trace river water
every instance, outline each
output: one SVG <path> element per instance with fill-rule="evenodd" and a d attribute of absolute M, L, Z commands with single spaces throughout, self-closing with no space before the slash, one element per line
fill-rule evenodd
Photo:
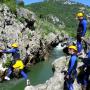
<path fill-rule="evenodd" d="M 28 74 L 28 78 L 30 79 L 30 83 L 33 85 L 42 84 L 40 83 L 45 83 L 45 81 L 49 79 L 49 78 L 53 76 L 52 68 L 51 63 L 56 59 L 60 58 L 62 55 L 63 57 L 63 55 L 60 44 L 52 50 L 47 61 L 44 61 L 37 64 L 31 67 L 30 72 Z M 26 81 L 22 78 L 18 79 L 17 81 L 17 79 L 13 79 L 9 81 L 5 81 L 2 83 L 0 83 L 0 90 L 24 90 L 24 89 L 26 85 Z"/>

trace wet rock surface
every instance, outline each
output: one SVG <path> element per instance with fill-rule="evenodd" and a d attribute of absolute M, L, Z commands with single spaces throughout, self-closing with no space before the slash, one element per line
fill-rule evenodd
<path fill-rule="evenodd" d="M 64 73 L 62 73 L 62 70 L 67 69 L 66 62 L 66 57 L 64 56 L 56 60 L 52 63 L 52 65 L 55 69 L 54 76 L 52 77 L 43 84 L 40 84 L 35 86 L 29 85 L 31 86 L 26 86 L 24 90 L 63 90 L 64 86 Z M 81 90 L 81 88 L 77 83 L 75 80 L 74 85 L 74 90 Z"/>
<path fill-rule="evenodd" d="M 0 41 L 0 48 L 5 49 L 7 49 L 12 46 L 10 45 L 15 42 L 16 42 L 20 45 L 19 46 L 21 57 L 22 60 L 26 60 L 26 63 L 30 63 L 31 62 L 36 63 L 40 61 L 40 60 L 44 60 L 48 56 L 47 53 L 48 55 L 50 48 L 51 50 L 53 46 L 54 47 L 59 44 L 60 41 L 64 40 L 65 37 L 60 33 L 56 32 L 57 33 L 50 33 L 44 37 L 43 37 L 37 27 L 37 31 L 34 27 L 34 29 L 32 29 L 34 26 L 35 21 L 36 23 L 37 18 L 34 13 L 26 9 L 22 8 L 17 9 L 17 13 L 16 15 L 11 12 L 9 8 L 10 7 L 8 7 L 4 4 L 0 5 L 0 38 L 1 36 Z M 12 60 L 11 57 L 11 55 L 6 55 L 4 60 L 4 64 L 7 60 L 7 56 L 8 58 L 8 59 Z M 2 60 L 1 63 L 3 63 Z M 34 23 L 31 23 L 32 22 Z"/>

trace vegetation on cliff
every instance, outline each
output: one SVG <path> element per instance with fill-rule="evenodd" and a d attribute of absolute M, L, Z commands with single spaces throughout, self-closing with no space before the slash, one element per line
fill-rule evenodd
<path fill-rule="evenodd" d="M 77 25 L 78 23 L 76 19 L 76 13 L 80 11 L 82 11 L 86 13 L 84 14 L 89 14 L 89 12 L 90 8 L 82 5 L 80 4 L 66 4 L 64 3 L 65 1 L 60 2 L 62 1 L 54 1 L 56 0 L 52 1 L 48 0 L 49 1 L 45 0 L 47 1 L 42 2 L 29 5 L 25 6 L 30 10 L 31 10 L 36 13 L 37 16 L 52 23 L 54 22 L 50 21 L 50 19 L 48 19 L 48 16 L 51 15 L 58 17 L 60 21 L 63 21 L 65 25 L 65 29 L 64 27 L 65 32 L 69 33 L 69 35 L 74 36 L 76 36 Z M 89 29 L 88 28 L 87 37 L 90 32 Z"/>
<path fill-rule="evenodd" d="M 23 1 L 15 0 L 0 0 L 0 3 L 4 3 L 5 4 L 9 7 L 12 12 L 12 13 L 16 13 L 16 8 L 19 7 L 24 7 L 24 2 Z"/>

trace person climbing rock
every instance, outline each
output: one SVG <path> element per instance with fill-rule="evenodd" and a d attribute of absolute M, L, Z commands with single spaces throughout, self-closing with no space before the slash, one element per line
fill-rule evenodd
<path fill-rule="evenodd" d="M 6 80 L 10 80 L 10 75 L 11 75 L 13 71 L 18 71 L 18 73 L 20 73 L 26 81 L 27 77 L 27 76 L 23 69 L 24 69 L 24 64 L 22 60 L 20 59 L 18 59 L 14 65 L 13 64 L 12 68 L 9 68 L 8 71 L 7 76 L 5 78 Z"/>
<path fill-rule="evenodd" d="M 10 80 L 10 78 L 8 77 L 11 73 L 12 69 L 12 65 L 16 62 L 16 60 L 20 59 L 20 55 L 18 47 L 18 44 L 17 43 L 13 43 L 11 46 L 13 47 L 7 50 L 1 50 L 0 52 L 8 54 L 11 53 L 13 58 L 13 59 L 9 68 L 8 67 L 8 71 L 7 74 L 5 78 L 6 80 Z"/>
<path fill-rule="evenodd" d="M 80 13 L 76 13 L 78 14 L 76 15 L 79 21 L 77 32 L 77 45 L 78 53 L 81 53 L 82 49 L 82 45 L 81 38 L 85 36 L 87 29 L 87 20 L 84 18 L 84 14 L 82 12 L 78 12 Z"/>
<path fill-rule="evenodd" d="M 66 84 L 67 88 L 66 90 L 74 90 L 73 85 L 74 81 L 77 76 L 77 70 L 76 72 L 77 64 L 77 47 L 73 45 L 70 45 L 68 48 L 68 50 L 71 55 L 70 61 L 69 62 L 68 69 L 67 73 L 65 77 L 65 81 L 67 82 L 67 86 Z"/>
<path fill-rule="evenodd" d="M 14 61 L 20 58 L 20 52 L 19 54 L 18 44 L 17 43 L 13 43 L 11 46 L 11 48 L 7 50 L 4 50 L 0 51 L 0 52 L 9 54 L 10 52 L 12 54 L 13 60 Z"/>
<path fill-rule="evenodd" d="M 24 64 L 22 60 L 20 59 L 19 58 L 13 66 L 14 69 L 19 71 L 20 73 L 24 78 L 25 79 L 27 79 L 27 75 L 26 74 L 23 70 L 24 68 Z"/>

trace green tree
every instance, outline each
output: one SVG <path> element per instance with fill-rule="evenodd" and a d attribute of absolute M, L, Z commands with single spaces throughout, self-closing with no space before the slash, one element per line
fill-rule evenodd
<path fill-rule="evenodd" d="M 11 10 L 14 14 L 16 11 L 16 0 L 2 0 L 2 2 L 6 4 Z"/>

